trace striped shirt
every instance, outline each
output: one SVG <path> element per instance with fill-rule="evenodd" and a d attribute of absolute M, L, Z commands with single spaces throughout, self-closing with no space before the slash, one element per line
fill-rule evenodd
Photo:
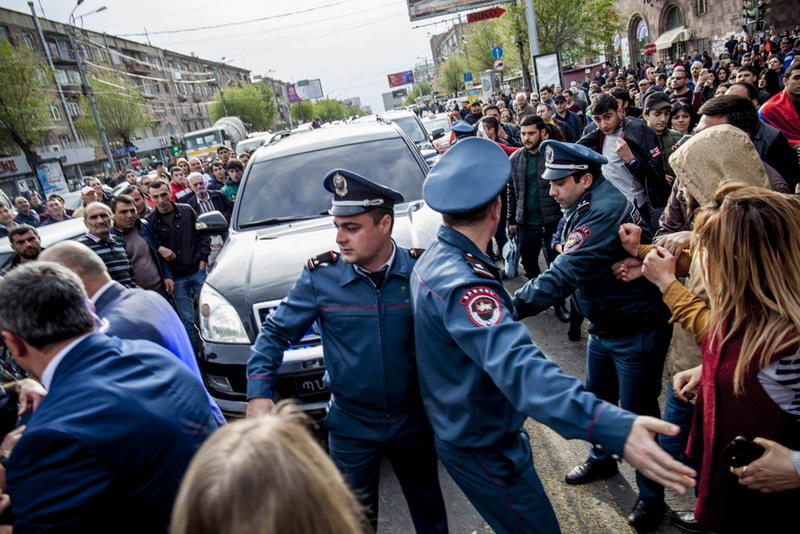
<path fill-rule="evenodd" d="M 110 241 L 106 241 L 87 232 L 84 237 L 80 238 L 78 241 L 92 249 L 101 259 L 107 267 L 108 273 L 112 279 L 129 288 L 135 287 L 135 282 L 133 276 L 133 269 L 123 241 L 119 238 L 113 235 L 109 235 Z"/>

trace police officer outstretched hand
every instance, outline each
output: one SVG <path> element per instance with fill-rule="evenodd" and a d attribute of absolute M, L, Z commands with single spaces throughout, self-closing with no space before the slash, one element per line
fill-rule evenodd
<path fill-rule="evenodd" d="M 679 427 L 651 417 L 639 417 L 586 391 L 577 379 L 566 375 L 533 344 L 526 326 L 515 320 L 512 299 L 503 286 L 499 270 L 484 252 L 500 221 L 501 195 L 512 171 L 504 151 L 488 139 L 468 138 L 458 142 L 434 165 L 422 189 L 427 205 L 442 214 L 443 223 L 434 242 L 416 264 L 411 280 L 418 373 L 422 397 L 434 432 L 438 458 L 483 517 L 498 534 L 517 532 L 550 533 L 559 532 L 558 522 L 532 463 L 531 441 L 522 425 L 528 416 L 550 427 L 567 439 L 583 439 L 597 445 L 609 455 L 624 456 L 641 472 L 679 492 L 694 484 L 695 471 L 674 460 L 655 443 L 655 433 L 676 434 Z M 580 246 L 576 235 L 572 248 Z"/>

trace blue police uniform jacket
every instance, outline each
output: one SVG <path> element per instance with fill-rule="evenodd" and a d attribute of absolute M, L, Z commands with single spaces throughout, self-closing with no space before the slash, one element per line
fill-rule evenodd
<path fill-rule="evenodd" d="M 599 177 L 590 187 L 565 213 L 566 220 L 561 239 L 563 250 L 547 271 L 525 284 L 515 295 L 514 304 L 521 317 L 537 314 L 575 293 L 580 312 L 592 322 L 590 332 L 600 335 L 629 335 L 654 328 L 668 319 L 669 313 L 656 286 L 641 278 L 631 282 L 624 282 L 617 279 L 611 271 L 612 264 L 627 257 L 618 236 L 619 226 L 623 223 L 635 223 L 645 227 L 644 236 L 648 238 L 646 226 L 638 212 L 619 190 L 603 177 Z"/>
<path fill-rule="evenodd" d="M 252 350 L 248 365 L 248 398 L 271 397 L 285 349 L 292 343 L 301 339 L 318 318 L 320 323 L 327 384 L 333 394 L 326 425 L 331 432 L 344 436 L 379 441 L 404 436 L 427 424 L 419 393 L 414 354 L 414 339 L 409 284 L 409 279 L 415 259 L 412 251 L 397 246 L 394 259 L 379 291 L 367 276 L 357 273 L 353 265 L 341 261 L 335 253 L 330 253 L 330 260 L 316 267 L 310 262 L 284 301 L 264 322 Z"/>
<path fill-rule="evenodd" d="M 418 369 L 421 393 L 430 422 L 438 439 L 458 447 L 473 448 L 494 446 L 521 427 L 528 415 L 552 428 L 566 438 L 578 438 L 603 445 L 611 453 L 621 453 L 635 415 L 600 400 L 585 390 L 577 379 L 566 375 L 533 344 L 526 327 L 514 319 L 511 299 L 503 287 L 497 269 L 488 257 L 468 238 L 454 229 L 442 225 L 434 243 L 416 264 L 411 282 L 414 310 Z"/>
<path fill-rule="evenodd" d="M 193 455 L 207 437 L 218 425 L 209 407 L 203 387 L 186 367 L 162 348 L 148 341 L 129 341 L 94 333 L 83 339 L 64 356 L 54 373 L 48 394 L 31 417 L 23 436 L 15 447 L 7 465 L 7 492 L 14 496 L 11 506 L 15 533 L 62 532 L 98 533 L 105 532 L 167 532 L 173 502 L 183 475 Z"/>

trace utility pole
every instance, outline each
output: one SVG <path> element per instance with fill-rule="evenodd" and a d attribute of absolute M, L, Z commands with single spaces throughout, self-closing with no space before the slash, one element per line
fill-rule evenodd
<path fill-rule="evenodd" d="M 72 136 L 76 144 L 79 143 L 79 139 L 63 92 L 62 87 L 56 75 L 56 70 L 53 63 L 49 48 L 43 34 L 39 19 L 36 13 L 33 1 L 29 1 L 28 4 L 32 14 L 37 32 L 41 41 L 50 70 L 52 75 L 63 107 L 65 112 Z"/>
<path fill-rule="evenodd" d="M 106 136 L 106 132 L 99 115 L 93 93 L 87 79 L 81 55 L 76 43 L 74 32 L 75 31 L 74 22 L 74 17 L 71 17 L 70 24 L 66 26 L 67 34 L 72 49 L 75 54 L 83 91 L 86 95 L 92 114 L 99 132 L 99 136 L 105 152 L 112 174 L 116 171 L 113 155 Z"/>
<path fill-rule="evenodd" d="M 531 64 L 535 79 L 535 66 L 533 60 L 535 56 L 539 55 L 539 46 L 535 12 L 532 0 L 526 0 L 526 20 L 528 28 L 528 33 L 531 57 Z M 535 81 L 536 88 L 530 88 L 538 93 L 538 78 Z"/>

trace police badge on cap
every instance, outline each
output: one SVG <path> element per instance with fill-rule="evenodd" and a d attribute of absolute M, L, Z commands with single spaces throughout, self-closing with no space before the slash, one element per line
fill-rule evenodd
<path fill-rule="evenodd" d="M 403 202 L 404 198 L 400 193 L 392 189 L 376 183 L 354 172 L 344 169 L 334 169 L 326 174 L 323 184 L 325 189 L 334 194 L 329 212 L 335 216 L 351 216 L 360 214 L 376 207 L 394 208 L 395 203 Z"/>
<path fill-rule="evenodd" d="M 339 173 L 336 173 L 333 177 L 333 183 L 335 190 L 335 194 L 340 197 L 346 196 L 348 192 L 346 178 Z"/>

